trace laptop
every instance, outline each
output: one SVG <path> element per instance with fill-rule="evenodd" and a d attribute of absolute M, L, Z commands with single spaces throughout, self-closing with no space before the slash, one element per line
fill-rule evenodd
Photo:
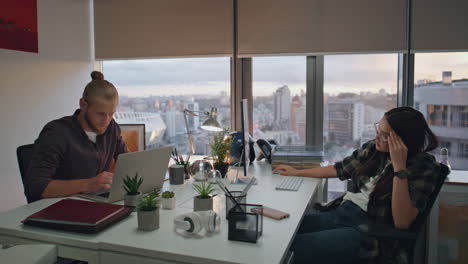
<path fill-rule="evenodd" d="M 145 193 L 151 192 L 155 189 L 158 190 L 162 188 L 167 170 L 171 153 L 173 146 L 137 152 L 132 152 L 121 154 L 118 157 L 112 183 L 110 190 L 104 189 L 96 193 L 90 194 L 79 194 L 76 196 L 95 201 L 112 203 L 118 201 L 123 200 L 126 193 L 123 187 L 123 180 L 127 175 L 133 177 L 138 172 L 138 176 L 143 178 L 142 184 L 140 187 L 140 192 Z"/>

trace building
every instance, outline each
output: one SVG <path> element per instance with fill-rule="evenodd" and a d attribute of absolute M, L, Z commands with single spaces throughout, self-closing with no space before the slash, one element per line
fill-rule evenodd
<path fill-rule="evenodd" d="M 200 125 L 200 120 L 199 116 L 197 116 L 187 115 L 187 120 L 189 125 L 189 129 L 193 130 L 191 131 L 198 129 L 198 128 Z M 199 111 L 199 105 L 197 102 L 193 102 L 188 104 L 187 105 L 187 109 L 196 113 Z"/>
<path fill-rule="evenodd" d="M 440 145 L 449 149 L 449 161 L 453 169 L 460 169 L 464 170 L 468 169 L 468 101 L 465 100 L 468 98 L 468 79 L 452 80 L 450 72 L 443 72 L 443 77 L 442 82 L 436 82 L 424 83 L 415 86 L 414 99 L 415 97 L 415 107 L 424 114 L 428 123 L 435 134 L 439 137 Z"/>
<path fill-rule="evenodd" d="M 342 99 L 335 99 L 328 102 L 328 131 L 330 140 L 334 140 L 340 143 L 350 143 L 353 141 L 360 140 L 362 134 L 364 130 L 365 112 L 365 108 L 363 103 L 355 99 L 347 98 Z"/>
<path fill-rule="evenodd" d="M 274 120 L 275 124 L 284 129 L 288 129 L 290 121 L 291 113 L 291 96 L 289 87 L 286 85 L 278 88 L 274 94 Z"/>
<path fill-rule="evenodd" d="M 291 107 L 290 125 L 290 129 L 294 131 L 298 132 L 298 120 L 297 120 L 300 109 L 302 104 L 299 95 L 298 97 L 297 95 L 292 98 Z"/>
<path fill-rule="evenodd" d="M 367 125 L 373 124 L 381 119 L 385 112 L 385 110 L 383 109 L 374 107 L 369 105 L 365 105 L 365 122 L 363 122 Z"/>

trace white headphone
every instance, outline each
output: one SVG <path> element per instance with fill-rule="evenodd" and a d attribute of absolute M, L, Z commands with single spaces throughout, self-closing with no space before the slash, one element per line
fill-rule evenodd
<path fill-rule="evenodd" d="M 210 211 L 200 211 L 183 214 L 175 217 L 174 222 L 176 231 L 179 229 L 184 231 L 189 234 L 198 234 L 201 230 L 203 228 L 209 233 L 215 232 L 220 225 L 220 217 L 214 211 L 208 210 Z"/>

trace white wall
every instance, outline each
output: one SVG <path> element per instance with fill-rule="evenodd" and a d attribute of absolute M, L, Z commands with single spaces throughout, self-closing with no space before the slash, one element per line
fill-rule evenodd
<path fill-rule="evenodd" d="M 79 99 L 85 85 L 90 79 L 89 75 L 93 68 L 93 61 L 92 0 L 38 0 L 38 20 L 39 54 L 30 53 L 7 50 L 0 50 L 0 145 L 0 212 L 13 208 L 26 203 L 16 157 L 16 148 L 21 145 L 31 143 L 36 139 L 41 129 L 49 121 L 67 115 L 71 115 L 78 106 Z"/>

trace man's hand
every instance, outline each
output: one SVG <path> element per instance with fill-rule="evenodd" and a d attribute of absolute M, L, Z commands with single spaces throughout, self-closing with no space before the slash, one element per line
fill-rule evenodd
<path fill-rule="evenodd" d="M 104 188 L 106 189 L 110 189 L 111 187 L 113 176 L 114 174 L 110 172 L 104 171 L 99 174 L 93 178 L 89 179 L 88 183 L 87 192 L 92 193 L 96 192 Z"/>
<path fill-rule="evenodd" d="M 275 169 L 273 171 L 274 173 L 278 173 L 278 171 L 281 175 L 294 176 L 298 176 L 299 172 L 299 170 L 292 167 L 288 165 L 280 165 Z"/>

